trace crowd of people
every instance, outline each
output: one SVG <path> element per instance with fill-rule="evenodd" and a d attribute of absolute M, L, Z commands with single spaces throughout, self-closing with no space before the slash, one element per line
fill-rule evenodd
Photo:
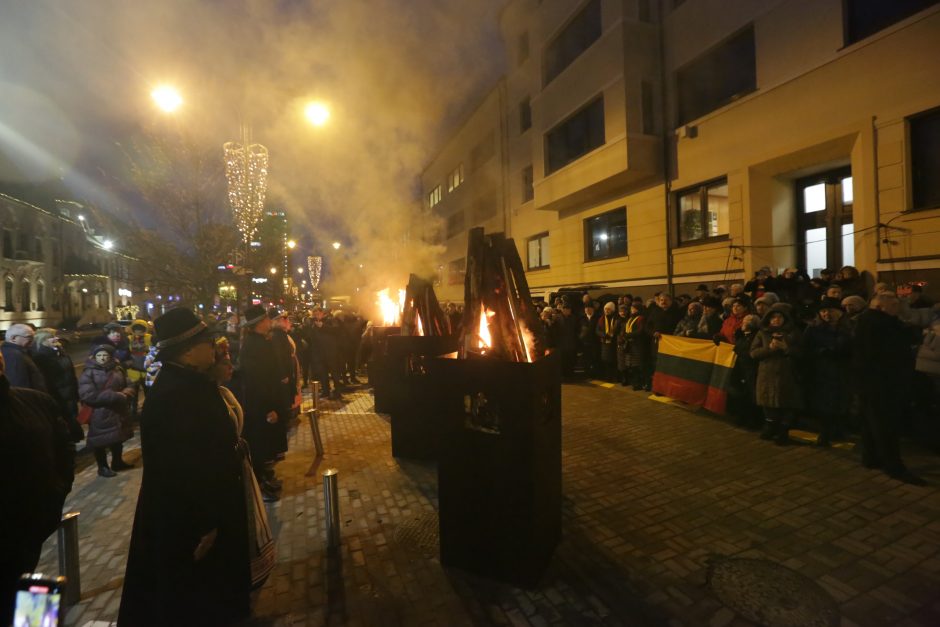
<path fill-rule="evenodd" d="M 721 286 L 699 285 L 694 293 L 675 296 L 662 292 L 647 300 L 633 295 L 607 295 L 596 300 L 588 294 L 564 294 L 541 306 L 541 318 L 549 345 L 560 353 L 565 374 L 570 377 L 577 372 L 651 392 L 659 339 L 665 334 L 730 344 L 737 355 L 729 394 L 729 412 L 743 425 L 762 426 L 760 437 L 784 445 L 790 442 L 789 431 L 799 422 L 810 422 L 819 430 L 818 445 L 827 446 L 856 429 L 861 435 L 862 463 L 908 483 L 923 484 L 923 480 L 905 467 L 899 455 L 898 433 L 911 428 L 925 429 L 936 445 L 940 400 L 940 310 L 924 296 L 921 285 L 892 286 L 869 281 L 851 265 L 836 271 L 825 270 L 815 279 L 793 268 L 777 276 L 763 267 L 750 282 Z"/>
<path fill-rule="evenodd" d="M 53 329 L 13 324 L 0 348 L 0 440 L 5 502 L 16 504 L 1 520 L 0 620 L 8 620 L 17 576 L 36 567 L 42 543 L 55 529 L 73 479 L 75 444 L 84 438 L 104 479 L 135 466 L 123 458 L 123 446 L 139 423 L 144 467 L 118 620 L 127 624 L 229 624 L 247 616 L 250 589 L 260 586 L 274 567 L 274 542 L 263 504 L 278 500 L 283 486 L 274 469 L 287 452 L 289 426 L 297 420 L 304 387 L 318 380 L 321 395 L 339 400 L 371 353 L 373 326 L 355 313 L 317 309 L 293 315 L 255 305 L 231 316 L 204 320 L 186 308 L 173 309 L 155 320 L 106 325 L 102 336 L 94 339 L 80 376 Z M 559 353 L 565 377 L 595 376 L 639 390 L 651 391 L 660 337 L 670 335 L 729 344 L 737 356 L 729 392 L 729 411 L 741 424 L 762 426 L 760 437 L 784 446 L 798 421 L 813 421 L 819 429 L 818 445 L 828 445 L 857 429 L 861 434 L 861 463 L 911 484 L 924 484 L 900 459 L 899 435 L 912 414 L 922 416 L 935 428 L 940 392 L 940 312 L 915 284 L 899 292 L 885 284 L 871 284 L 852 267 L 811 279 L 794 269 L 777 276 L 763 268 L 749 283 L 697 288 L 694 294 L 673 296 L 663 291 L 649 299 L 627 294 L 595 297 L 574 291 L 538 305 L 548 347 Z M 459 335 L 463 316 L 460 306 L 445 304 L 448 332 Z"/>

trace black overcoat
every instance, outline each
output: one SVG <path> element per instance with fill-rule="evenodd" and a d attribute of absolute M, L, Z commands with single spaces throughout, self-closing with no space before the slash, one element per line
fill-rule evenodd
<path fill-rule="evenodd" d="M 273 341 L 257 333 L 246 333 L 243 338 L 240 352 L 237 387 L 245 416 L 243 436 L 249 444 L 253 461 L 258 464 L 273 460 L 278 452 L 287 451 L 287 433 L 284 427 L 290 418 L 290 406 L 283 383 L 284 369 L 279 361 Z M 268 423 L 266 417 L 270 411 L 276 412 L 279 418 L 278 423 Z"/>
<path fill-rule="evenodd" d="M 236 429 L 215 382 L 206 376 L 173 363 L 165 363 L 147 396 L 140 419 L 143 460 L 143 475 L 131 540 L 118 622 L 121 627 L 185 625 L 229 625 L 249 615 L 250 570 L 246 504 Z M 192 555 L 201 538 L 214 529 L 218 532 L 214 545 L 202 560 L 196 561 Z"/>

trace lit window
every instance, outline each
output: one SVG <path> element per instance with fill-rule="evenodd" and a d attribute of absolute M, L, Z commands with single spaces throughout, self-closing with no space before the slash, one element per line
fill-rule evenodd
<path fill-rule="evenodd" d="M 727 235 L 729 231 L 728 202 L 728 186 L 726 180 L 722 180 L 677 193 L 679 244 L 694 242 Z"/>
<path fill-rule="evenodd" d="M 432 208 L 441 202 L 442 198 L 442 187 L 438 184 L 428 195 L 428 205 Z"/>
<path fill-rule="evenodd" d="M 548 268 L 550 266 L 549 247 L 549 233 L 543 233 L 529 239 L 527 249 L 527 266 L 529 270 Z"/>
<path fill-rule="evenodd" d="M 464 171 L 463 164 L 461 164 L 453 171 L 452 171 L 448 177 L 448 192 L 452 192 L 462 184 L 464 180 Z"/>
<path fill-rule="evenodd" d="M 585 261 L 591 261 L 619 257 L 627 255 L 627 236 L 626 207 L 622 207 L 585 220 Z"/>

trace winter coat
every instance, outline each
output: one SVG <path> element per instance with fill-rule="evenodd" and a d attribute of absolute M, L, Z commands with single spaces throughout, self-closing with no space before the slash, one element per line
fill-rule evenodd
<path fill-rule="evenodd" d="M 727 317 L 723 322 L 719 333 L 721 337 L 721 340 L 730 343 L 735 343 L 735 336 L 736 332 L 741 326 L 743 322 L 744 316 L 737 317 L 732 314 Z"/>
<path fill-rule="evenodd" d="M 290 407 L 282 380 L 284 369 L 278 361 L 277 353 L 272 341 L 257 333 L 249 332 L 243 336 L 237 377 L 232 381 L 232 389 L 239 398 L 244 410 L 245 418 L 243 436 L 249 443 L 253 460 L 257 463 L 273 460 L 278 453 L 287 450 L 286 430 L 283 426 L 291 418 Z M 271 411 L 276 412 L 279 420 L 275 423 L 268 423 L 266 416 Z"/>
<path fill-rule="evenodd" d="M 647 310 L 646 319 L 646 327 L 650 335 L 653 335 L 657 332 L 664 335 L 671 335 L 684 315 L 674 303 L 664 310 L 657 305 L 652 306 Z"/>
<path fill-rule="evenodd" d="M 702 315 L 697 328 L 693 336 L 699 339 L 713 340 L 720 332 L 722 325 L 722 321 L 720 315 L 716 312 L 709 315 L 707 312 Z"/>
<path fill-rule="evenodd" d="M 230 625 L 249 615 L 250 570 L 249 543 L 242 459 L 235 426 L 216 383 L 207 376 L 168 361 L 148 394 L 141 415 L 143 473 L 131 538 L 117 624 L 137 627 L 179 625 Z M 192 555 L 201 538 L 217 529 L 217 538 L 205 557 L 197 562 Z"/>
<path fill-rule="evenodd" d="M 758 364 L 751 356 L 751 349 L 756 333 L 747 333 L 740 327 L 735 333 L 734 351 L 737 356 L 733 370 L 733 385 L 731 391 L 737 396 L 745 399 L 752 404 L 756 404 L 755 396 L 756 392 Z"/>
<path fill-rule="evenodd" d="M 834 326 L 818 320 L 815 324 L 809 326 L 803 334 L 803 347 L 807 370 L 809 374 L 806 389 L 807 400 L 810 408 L 818 415 L 843 415 L 848 411 L 851 395 L 850 388 L 850 374 L 852 339 L 847 327 L 841 323 Z"/>
<path fill-rule="evenodd" d="M 868 309 L 857 317 L 853 348 L 853 364 L 858 377 L 860 389 L 872 392 L 877 390 L 892 395 L 892 398 L 899 398 L 905 395 L 909 389 L 914 365 L 912 345 L 920 340 L 917 330 L 907 326 L 898 318 L 876 309 Z"/>
<path fill-rule="evenodd" d="M 103 366 L 96 363 L 93 357 L 87 360 L 79 381 L 79 396 L 82 402 L 93 407 L 87 438 L 87 446 L 93 448 L 107 446 L 124 442 L 132 437 L 132 429 L 129 422 L 129 397 L 123 391 L 127 389 L 127 382 L 123 368 L 112 360 Z"/>
<path fill-rule="evenodd" d="M 769 327 L 769 320 L 772 315 L 781 312 L 773 311 L 765 315 L 763 322 L 753 341 L 750 352 L 751 357 L 758 362 L 758 368 L 755 395 L 757 406 L 773 408 L 802 409 L 803 403 L 799 374 L 800 336 L 789 316 L 784 313 L 786 321 L 782 327 L 775 329 Z M 786 349 L 771 349 L 770 344 L 774 335 L 780 333 L 787 345 Z"/>
<path fill-rule="evenodd" d="M 641 315 L 631 315 L 621 324 L 617 349 L 618 369 L 622 371 L 645 365 L 649 357 L 650 343 L 650 338 L 645 329 L 645 318 Z"/>
<path fill-rule="evenodd" d="M 12 387 L 6 376 L 0 376 L 0 477 L 0 500 L 3 504 L 3 513 L 0 517 L 0 624 L 11 625 L 13 592 L 10 588 L 22 573 L 36 570 L 43 542 L 59 527 L 64 500 L 71 489 L 74 473 L 74 450 L 67 427 L 58 415 L 58 407 L 49 395 L 34 390 Z"/>
<path fill-rule="evenodd" d="M 69 428 L 74 440 L 78 441 L 84 438 L 84 433 L 80 425 L 76 421 L 79 400 L 78 393 L 78 383 L 73 362 L 65 351 L 41 345 L 33 354 L 34 361 L 42 373 L 48 387 L 48 391 L 55 401 L 61 414 Z"/>
<path fill-rule="evenodd" d="M 702 316 L 701 312 L 697 315 L 686 315 L 676 326 L 673 334 L 677 336 L 686 337 L 693 337 L 695 334 Z"/>
<path fill-rule="evenodd" d="M 46 381 L 26 348 L 8 341 L 3 341 L 0 345 L 0 350 L 5 362 L 5 375 L 12 387 L 19 387 L 32 389 L 43 392 L 48 392 Z"/>
<path fill-rule="evenodd" d="M 934 321 L 931 326 L 925 334 L 923 341 L 917 352 L 915 369 L 919 371 L 934 377 L 940 377 L 940 321 Z"/>
<path fill-rule="evenodd" d="M 600 358 L 603 363 L 612 363 L 616 361 L 616 340 L 622 320 L 616 313 L 609 315 L 603 315 L 598 319 L 595 331 L 600 347 Z"/>

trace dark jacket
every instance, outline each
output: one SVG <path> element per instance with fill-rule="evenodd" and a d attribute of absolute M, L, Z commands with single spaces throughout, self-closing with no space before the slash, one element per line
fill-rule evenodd
<path fill-rule="evenodd" d="M 906 325 L 896 317 L 874 309 L 867 309 L 856 318 L 853 352 L 854 367 L 859 379 L 859 383 L 863 388 L 881 390 L 888 394 L 902 395 L 908 390 L 914 366 L 914 360 L 912 348 L 916 337 L 916 331 Z"/>
<path fill-rule="evenodd" d="M 720 315 L 716 312 L 709 314 L 704 311 L 693 337 L 700 339 L 706 339 L 710 340 L 715 338 L 721 330 L 722 322 Z"/>
<path fill-rule="evenodd" d="M 756 402 L 760 407 L 798 409 L 803 408 L 803 402 L 799 377 L 800 335 L 788 314 L 777 311 L 771 311 L 765 316 L 761 326 L 752 343 L 750 356 L 759 363 L 756 384 Z M 768 324 L 771 316 L 776 313 L 782 313 L 786 319 L 785 324 L 778 329 L 771 329 Z M 787 349 L 771 349 L 770 344 L 775 334 L 780 334 L 787 345 Z"/>
<path fill-rule="evenodd" d="M 164 363 L 159 376 L 148 393 L 141 416 L 141 437 L 144 468 L 132 534 L 117 624 L 130 627 L 180 625 L 229 625 L 249 615 L 250 576 L 246 504 L 241 459 L 235 427 L 216 383 L 206 376 L 173 363 Z M 216 541 L 203 560 L 194 561 L 193 552 L 203 536 L 217 529 Z"/>
<path fill-rule="evenodd" d="M 71 489 L 74 473 L 74 450 L 66 425 L 58 415 L 58 407 L 50 396 L 38 391 L 11 387 L 6 377 L 0 376 L 0 485 L 0 500 L 3 504 L 3 513 L 0 517 L 0 625 L 12 624 L 13 587 L 20 575 L 36 568 L 43 543 L 58 527 L 65 498 Z"/>
<path fill-rule="evenodd" d="M 85 437 L 80 425 L 75 421 L 78 405 L 78 383 L 73 362 L 65 351 L 41 345 L 33 354 L 34 361 L 42 373 L 48 387 L 48 392 L 54 399 L 59 407 L 60 413 L 68 425 L 74 441 L 79 441 Z"/>
<path fill-rule="evenodd" d="M 285 424 L 290 418 L 290 407 L 282 380 L 284 375 L 273 342 L 256 333 L 249 332 L 243 335 L 238 372 L 237 384 L 233 384 L 233 392 L 237 393 L 244 409 L 245 419 L 243 435 L 250 445 L 252 456 L 256 464 L 274 459 L 277 453 L 286 450 L 286 430 L 279 423 Z M 278 416 L 278 423 L 267 423 L 267 413 L 275 411 Z"/>
<path fill-rule="evenodd" d="M 658 333 L 665 335 L 672 335 L 683 315 L 681 310 L 673 302 L 667 309 L 663 309 L 657 305 L 653 305 L 647 310 L 646 317 L 646 328 L 650 335 Z"/>
<path fill-rule="evenodd" d="M 0 347 L 5 363 L 5 375 L 9 381 L 11 386 L 33 389 L 43 392 L 48 392 L 47 384 L 44 378 L 27 349 L 11 342 L 5 341 L 0 343 Z"/>
<path fill-rule="evenodd" d="M 852 342 L 848 328 L 841 323 L 834 326 L 818 320 L 803 332 L 803 348 L 808 372 L 807 399 L 809 407 L 819 415 L 842 415 L 848 411 L 850 397 L 849 384 Z"/>
<path fill-rule="evenodd" d="M 95 448 L 124 442 L 132 436 L 132 429 L 129 422 L 129 397 L 123 392 L 127 387 L 127 380 L 123 369 L 113 360 L 101 367 L 91 356 L 86 362 L 79 383 L 79 396 L 82 402 L 94 408 L 89 423 L 87 446 Z"/>

